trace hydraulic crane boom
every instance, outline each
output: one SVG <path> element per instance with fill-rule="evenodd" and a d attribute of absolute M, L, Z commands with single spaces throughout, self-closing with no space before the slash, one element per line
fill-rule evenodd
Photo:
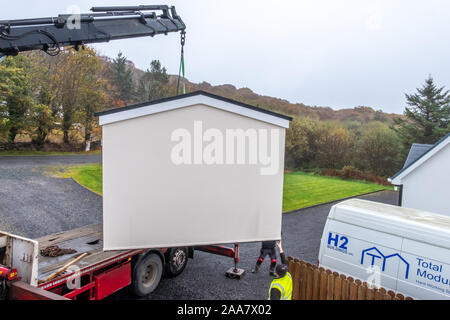
<path fill-rule="evenodd" d="M 143 5 L 139 6 L 101 7 L 91 7 L 92 13 L 82 14 L 68 14 L 45 18 L 13 20 L 0 20 L 0 61 L 8 55 L 17 55 L 20 51 L 42 50 L 52 55 L 58 54 L 60 46 L 73 46 L 77 48 L 85 44 L 110 41 L 110 40 L 166 34 L 170 32 L 184 32 L 186 26 L 176 12 L 174 7 L 169 7 L 165 5 Z"/>

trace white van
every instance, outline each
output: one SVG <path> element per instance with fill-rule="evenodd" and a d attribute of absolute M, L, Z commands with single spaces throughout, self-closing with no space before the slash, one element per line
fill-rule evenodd
<path fill-rule="evenodd" d="M 394 291 L 417 299 L 450 299 L 450 217 L 433 213 L 358 199 L 352 199 L 338 203 L 331 208 L 323 232 L 319 255 L 319 264 L 323 267 Z"/>

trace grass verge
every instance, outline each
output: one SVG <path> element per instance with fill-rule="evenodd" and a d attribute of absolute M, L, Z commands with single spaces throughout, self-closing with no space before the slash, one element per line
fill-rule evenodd
<path fill-rule="evenodd" d="M 285 173 L 284 179 L 283 202 L 283 212 L 291 211 L 306 207 L 341 199 L 375 191 L 384 190 L 392 190 L 393 187 L 368 182 L 352 180 L 345 180 L 338 178 L 316 175 L 311 173 L 297 172 Z"/>
<path fill-rule="evenodd" d="M 90 165 L 62 166 L 52 167 L 46 172 L 52 175 L 62 178 L 71 178 L 81 185 L 85 187 L 95 193 L 102 195 L 102 164 L 88 164 Z"/>

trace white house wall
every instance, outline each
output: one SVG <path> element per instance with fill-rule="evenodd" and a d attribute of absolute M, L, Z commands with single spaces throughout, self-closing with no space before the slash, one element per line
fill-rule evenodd
<path fill-rule="evenodd" d="M 449 185 L 450 179 L 450 145 L 447 146 L 438 152 L 409 174 L 402 178 L 403 192 L 402 206 L 407 207 L 424 210 L 432 212 L 450 215 L 450 189 Z"/>
<path fill-rule="evenodd" d="M 271 240 L 280 238 L 283 184 L 285 128 L 232 113 L 203 105 L 187 107 L 103 125 L 103 198 L 104 244 L 105 250 L 136 248 L 151 248 Z M 275 175 L 261 175 L 261 166 L 252 164 L 236 165 L 196 165 L 174 164 L 171 160 L 171 152 L 176 143 L 171 140 L 171 135 L 175 129 L 185 128 L 192 132 L 194 121 L 202 120 L 204 131 L 210 128 L 216 128 L 223 132 L 227 129 L 279 129 L 279 168 Z"/>

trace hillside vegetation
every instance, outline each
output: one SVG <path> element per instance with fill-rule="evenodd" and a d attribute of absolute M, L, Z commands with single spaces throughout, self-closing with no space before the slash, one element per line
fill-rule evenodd
<path fill-rule="evenodd" d="M 0 149 L 12 152 L 17 150 L 62 151 L 68 152 L 100 147 L 101 132 L 95 112 L 154 100 L 176 95 L 178 77 L 168 74 L 164 66 L 157 60 L 149 61 L 149 67 L 145 70 L 138 69 L 120 53 L 113 59 L 99 56 L 91 47 L 78 51 L 65 47 L 57 57 L 50 57 L 41 52 L 30 52 L 7 58 L 0 64 Z M 286 169 L 319 172 L 332 172 L 325 169 L 345 171 L 345 177 L 370 177 L 369 173 L 386 178 L 400 169 L 412 142 L 433 143 L 450 131 L 450 95 L 441 88 L 436 87 L 431 76 L 417 94 L 406 95 L 405 115 L 388 114 L 367 106 L 358 106 L 348 109 L 334 110 L 330 107 L 312 106 L 258 94 L 247 88 L 237 88 L 230 84 L 214 86 L 206 82 L 193 83 L 181 78 L 181 85 L 186 87 L 187 92 L 201 90 L 294 117 L 286 134 Z"/>

